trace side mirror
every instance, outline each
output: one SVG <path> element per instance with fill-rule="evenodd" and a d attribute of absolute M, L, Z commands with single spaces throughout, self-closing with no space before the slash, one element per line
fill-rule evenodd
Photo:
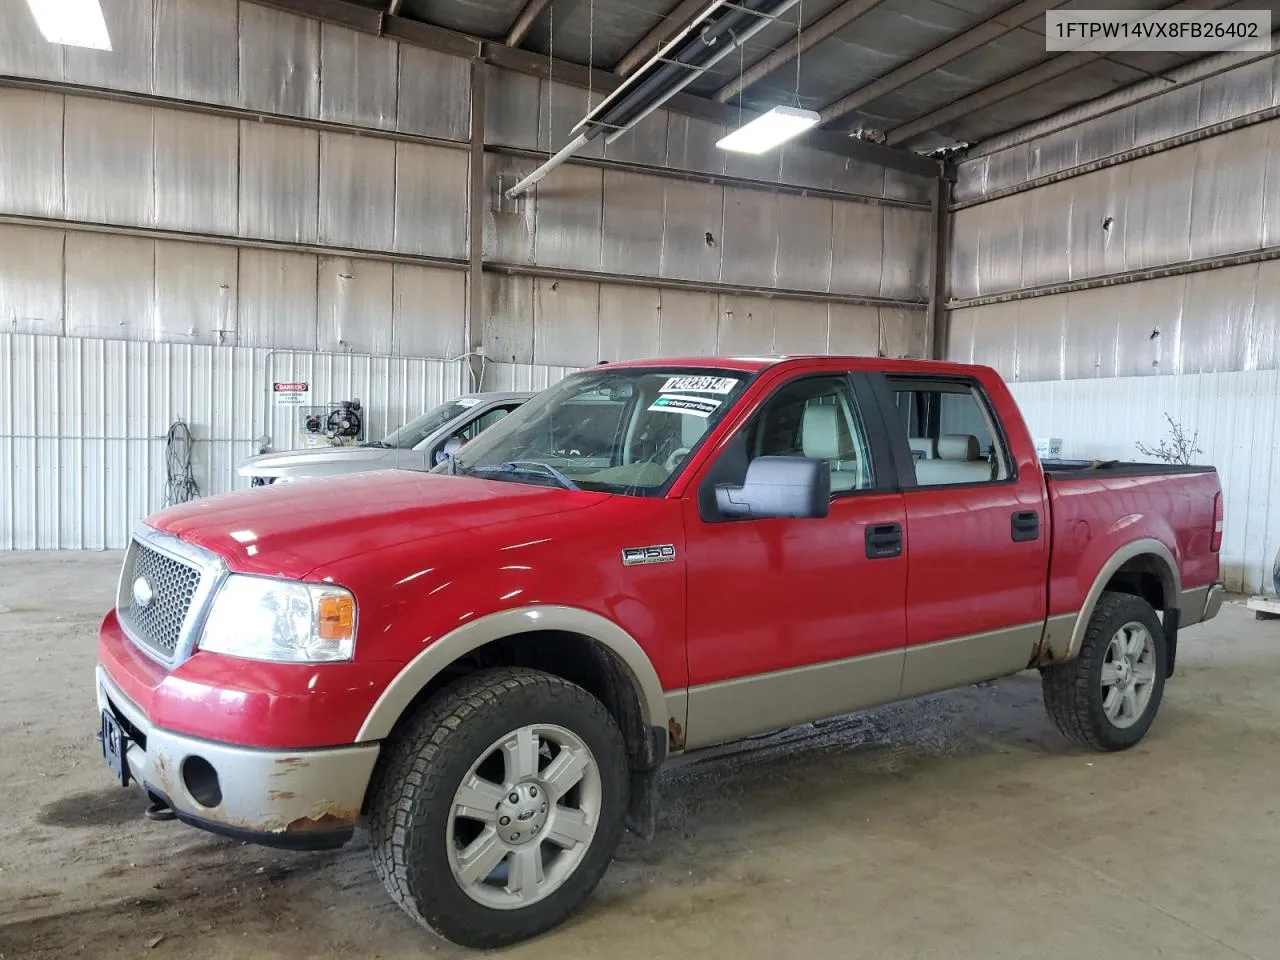
<path fill-rule="evenodd" d="M 830 464 L 824 460 L 795 457 L 761 456 L 750 462 L 743 485 L 718 485 L 715 489 L 717 507 L 723 516 L 736 519 L 791 518 L 823 518 L 829 514 L 831 483 Z"/>
<path fill-rule="evenodd" d="M 456 455 L 465 442 L 460 438 L 456 437 L 451 437 L 444 445 L 441 451 L 437 454 L 436 459 L 437 464 L 444 462 Z"/>

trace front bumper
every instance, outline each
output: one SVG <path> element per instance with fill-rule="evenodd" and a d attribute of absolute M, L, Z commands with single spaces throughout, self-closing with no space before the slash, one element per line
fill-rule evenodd
<path fill-rule="evenodd" d="M 247 841 L 297 849 L 323 849 L 343 845 L 352 835 L 379 750 L 377 743 L 304 750 L 259 749 L 199 739 L 154 726 L 144 712 L 126 697 L 100 664 L 97 669 L 97 700 L 100 711 L 110 711 L 123 726 L 128 737 L 126 760 L 131 776 L 147 793 L 169 805 L 182 822 Z M 216 774 L 216 804 L 210 798 L 208 768 Z M 200 803 L 192 789 L 210 804 Z"/>

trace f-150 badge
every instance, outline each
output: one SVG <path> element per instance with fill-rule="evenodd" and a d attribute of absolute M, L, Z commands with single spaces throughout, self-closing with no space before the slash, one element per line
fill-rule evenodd
<path fill-rule="evenodd" d="M 673 562 L 676 558 L 676 550 L 673 544 L 626 548 L 622 549 L 622 562 L 624 566 L 655 564 Z"/>

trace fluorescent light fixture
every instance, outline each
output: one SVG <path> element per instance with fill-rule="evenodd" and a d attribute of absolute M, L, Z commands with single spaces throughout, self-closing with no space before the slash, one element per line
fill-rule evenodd
<path fill-rule="evenodd" d="M 761 154 L 793 138 L 817 125 L 821 118 L 817 111 L 785 106 L 775 106 L 771 110 L 717 141 L 717 147 L 727 151 L 751 154 Z"/>
<path fill-rule="evenodd" d="M 111 44 L 102 9 L 99 0 L 26 0 L 40 31 L 50 43 L 110 51 Z"/>

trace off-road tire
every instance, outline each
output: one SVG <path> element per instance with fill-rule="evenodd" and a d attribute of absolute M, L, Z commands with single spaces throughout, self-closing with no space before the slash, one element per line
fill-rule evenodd
<path fill-rule="evenodd" d="M 626 746 L 616 722 L 600 701 L 581 687 L 552 675 L 520 667 L 477 670 L 446 688 L 409 718 L 386 744 L 373 782 L 368 817 L 375 868 L 391 897 L 417 922 L 457 945 L 480 949 L 504 947 L 540 934 L 562 923 L 586 901 L 607 869 L 623 833 L 629 786 Z M 470 767 L 494 741 L 523 726 L 537 723 L 557 724 L 573 732 L 587 744 L 598 766 L 603 794 L 598 827 L 582 862 L 564 884 L 544 899 L 517 909 L 494 909 L 475 901 L 457 884 L 447 860 L 446 831 L 455 792 Z"/>
<path fill-rule="evenodd" d="M 1145 600 L 1129 594 L 1105 592 L 1101 596 L 1088 625 L 1079 655 L 1073 660 L 1041 668 L 1043 696 L 1047 712 L 1061 733 L 1072 741 L 1096 751 L 1116 751 L 1131 748 L 1143 738 L 1157 713 L 1162 698 L 1167 662 L 1167 647 L 1163 628 L 1155 610 Z M 1130 622 L 1142 623 L 1153 638 L 1156 674 L 1150 698 L 1140 719 L 1130 727 L 1120 729 L 1111 722 L 1103 708 L 1102 667 L 1111 638 L 1121 627 Z"/>

